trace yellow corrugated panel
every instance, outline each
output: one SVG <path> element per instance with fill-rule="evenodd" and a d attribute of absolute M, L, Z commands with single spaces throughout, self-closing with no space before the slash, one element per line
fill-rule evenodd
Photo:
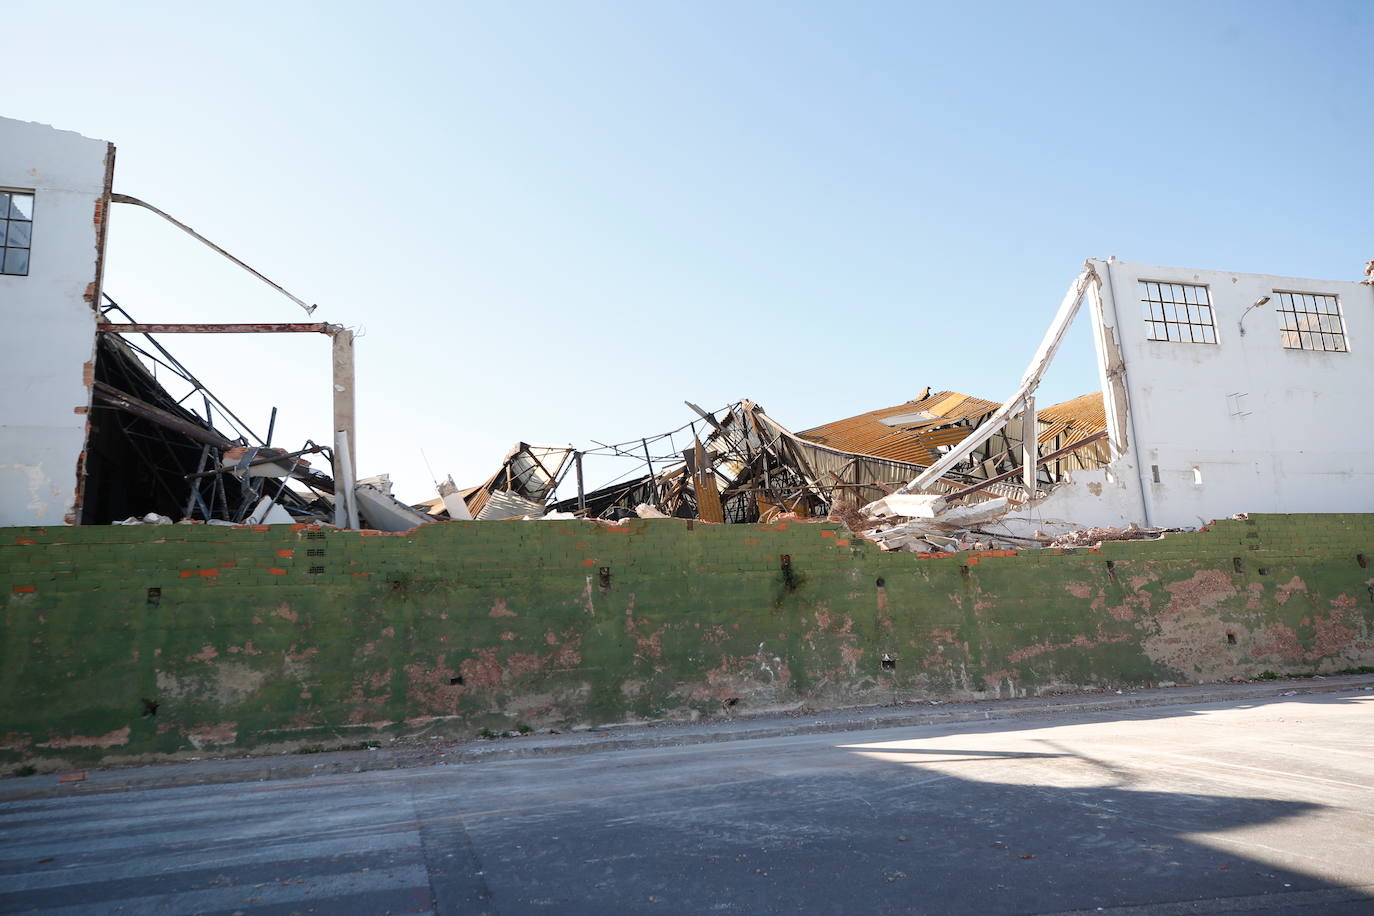
<path fill-rule="evenodd" d="M 961 442 L 974 428 L 948 426 L 962 420 L 975 421 L 999 408 L 1000 404 L 956 392 L 940 391 L 926 397 L 836 421 L 798 433 L 800 437 L 838 450 L 928 466 L 939 458 L 931 449 Z M 1066 445 L 1106 428 L 1101 394 L 1095 392 L 1038 410 L 1040 420 L 1049 425 L 1036 436 L 1041 443 L 1063 434 Z M 907 428 L 895 428 L 880 422 L 886 418 L 916 413 L 920 411 L 942 418 L 935 421 L 912 422 Z"/>
<path fill-rule="evenodd" d="M 920 399 L 839 420 L 798 433 L 801 438 L 847 452 L 928 465 L 934 459 L 921 430 L 991 413 L 999 404 L 955 392 L 941 391 Z M 912 429 L 895 428 L 882 423 L 882 419 L 922 411 L 944 419 L 914 423 Z M 969 432 L 965 428 L 953 441 L 958 441 Z"/>

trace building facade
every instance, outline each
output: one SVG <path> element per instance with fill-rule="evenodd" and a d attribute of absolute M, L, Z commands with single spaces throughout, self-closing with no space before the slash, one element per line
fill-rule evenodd
<path fill-rule="evenodd" d="M 78 521 L 89 410 L 108 203 L 114 160 L 114 145 L 40 124 L 0 118 L 0 201 L 5 242 L 0 260 L 0 310 L 6 325 L 0 348 L 0 493 L 0 526 L 64 524 Z"/>

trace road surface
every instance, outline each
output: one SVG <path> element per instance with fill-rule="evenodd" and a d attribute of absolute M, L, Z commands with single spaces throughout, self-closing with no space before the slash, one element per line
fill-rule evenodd
<path fill-rule="evenodd" d="M 121 914 L 645 913 L 1214 914 L 1374 914 L 1374 692 L 1347 692 L 934 726 L 892 728 L 462 763 L 410 769 L 0 801 L 0 913 Z"/>

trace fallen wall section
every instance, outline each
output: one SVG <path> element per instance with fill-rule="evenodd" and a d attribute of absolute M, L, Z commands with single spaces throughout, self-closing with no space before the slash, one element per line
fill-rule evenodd
<path fill-rule="evenodd" d="M 551 727 L 932 699 L 1021 696 L 1060 690 L 1223 680 L 1235 676 L 1331 672 L 1374 664 L 1374 515 L 1291 515 L 1218 522 L 1205 531 L 1075 550 L 965 552 L 936 558 L 885 552 L 829 523 L 709 526 L 678 520 L 634 520 L 615 526 L 577 521 L 434 524 L 403 535 L 284 526 L 65 527 L 0 529 L 0 760 L 42 766 L 351 742 L 387 735 Z"/>

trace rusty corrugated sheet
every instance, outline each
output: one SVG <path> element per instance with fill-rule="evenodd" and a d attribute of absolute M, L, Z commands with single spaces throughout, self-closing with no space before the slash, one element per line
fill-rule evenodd
<path fill-rule="evenodd" d="M 957 392 L 941 391 L 925 397 L 829 423 L 798 433 L 800 438 L 847 452 L 926 466 L 933 464 L 939 457 L 934 449 L 957 444 L 973 431 L 980 419 L 998 409 L 1000 404 Z M 1105 428 L 1105 414 L 1100 392 L 1094 392 L 1039 410 L 1038 443 L 1049 443 L 1062 436 L 1059 446 L 1072 444 Z M 911 419 L 893 426 L 893 418 Z"/>
<path fill-rule="evenodd" d="M 930 449 L 959 442 L 974 429 L 972 425 L 950 427 L 964 421 L 974 424 L 978 418 L 997 410 L 999 404 L 956 392 L 941 391 L 922 398 L 840 420 L 797 433 L 802 438 L 844 451 L 923 465 L 933 464 L 937 457 Z M 936 418 L 915 420 L 908 426 L 892 427 L 881 420 L 924 412 Z"/>

